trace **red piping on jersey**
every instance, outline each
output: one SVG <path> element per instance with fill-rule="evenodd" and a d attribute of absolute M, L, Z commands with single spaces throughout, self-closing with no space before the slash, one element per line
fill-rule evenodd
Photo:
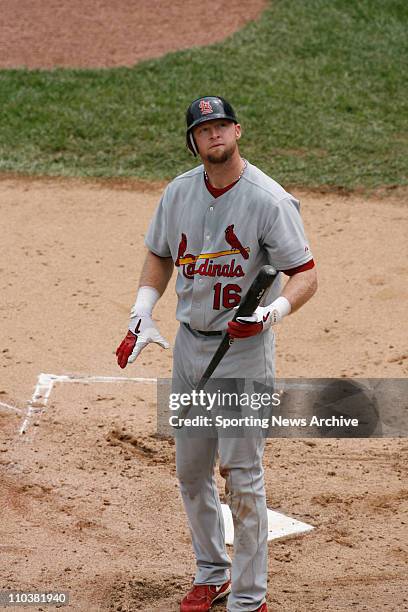
<path fill-rule="evenodd" d="M 291 269 L 287 270 L 281 270 L 288 276 L 292 276 L 300 272 L 302 272 L 313 268 L 315 265 L 313 258 L 312 259 L 305 263 L 301 265 Z"/>

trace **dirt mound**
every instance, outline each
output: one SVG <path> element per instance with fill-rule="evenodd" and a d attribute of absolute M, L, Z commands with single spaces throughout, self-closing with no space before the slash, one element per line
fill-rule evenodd
<path fill-rule="evenodd" d="M 1 7 L 2 15 L 2 33 L 0 67 L 5 68 L 27 67 L 31 69 L 38 68 L 73 67 L 88 68 L 131 66 L 142 60 L 159 57 L 171 51 L 206 45 L 223 40 L 252 20 L 258 17 L 267 4 L 266 0 L 247 0 L 244 4 L 238 0 L 203 2 L 196 0 L 175 0 L 168 2 L 161 0 L 141 0 L 135 3 L 124 0 L 89 0 L 85 2 L 78 0 L 3 0 Z"/>

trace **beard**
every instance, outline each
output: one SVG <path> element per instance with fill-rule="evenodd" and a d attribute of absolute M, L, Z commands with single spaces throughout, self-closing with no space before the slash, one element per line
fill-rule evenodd
<path fill-rule="evenodd" d="M 214 151 L 207 154 L 207 161 L 213 164 L 221 164 L 227 162 L 233 155 L 237 146 L 234 142 L 230 147 L 222 150 L 216 149 Z"/>

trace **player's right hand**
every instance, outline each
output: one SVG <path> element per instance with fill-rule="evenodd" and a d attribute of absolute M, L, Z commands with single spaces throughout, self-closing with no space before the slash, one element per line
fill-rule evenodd
<path fill-rule="evenodd" d="M 133 363 L 137 358 L 141 351 L 151 342 L 159 344 L 163 348 L 168 349 L 171 345 L 161 335 L 150 316 L 142 313 L 131 318 L 128 332 L 116 351 L 118 365 L 123 369 L 129 363 Z"/>

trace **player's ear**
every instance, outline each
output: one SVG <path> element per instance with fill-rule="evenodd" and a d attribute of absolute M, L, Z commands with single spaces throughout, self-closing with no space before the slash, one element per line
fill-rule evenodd
<path fill-rule="evenodd" d="M 238 141 L 241 137 L 242 133 L 241 125 L 239 124 L 235 124 L 235 128 L 236 138 Z"/>

